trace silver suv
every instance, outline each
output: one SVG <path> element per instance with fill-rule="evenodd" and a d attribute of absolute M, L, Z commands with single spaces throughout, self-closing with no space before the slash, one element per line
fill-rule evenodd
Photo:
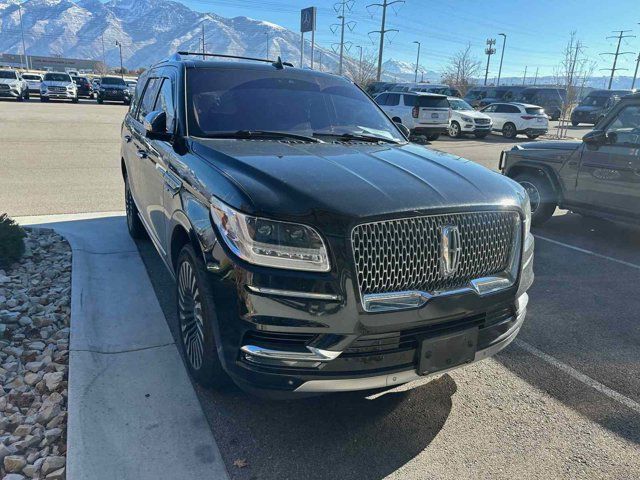
<path fill-rule="evenodd" d="M 22 101 L 29 98 L 28 84 L 22 78 L 19 72 L 15 70 L 0 70 L 0 97 L 14 98 L 18 101 Z"/>
<path fill-rule="evenodd" d="M 40 98 L 41 102 L 46 102 L 52 99 L 70 100 L 74 103 L 78 103 L 78 97 L 77 86 L 68 73 L 60 72 L 49 72 L 44 75 L 40 88 Z"/>

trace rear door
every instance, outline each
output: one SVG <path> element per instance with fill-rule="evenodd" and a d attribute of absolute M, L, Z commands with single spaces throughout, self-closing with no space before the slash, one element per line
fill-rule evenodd
<path fill-rule="evenodd" d="M 493 107 L 493 112 L 491 115 L 494 121 L 494 125 L 493 128 L 497 130 L 502 130 L 504 124 L 508 121 L 509 117 L 509 105 L 500 103 L 490 106 Z"/>
<path fill-rule="evenodd" d="M 584 145 L 578 176 L 577 197 L 580 202 L 613 213 L 629 215 L 640 219 L 640 104 L 623 106 L 605 128 L 608 140 L 606 144 L 595 147 Z"/>
<path fill-rule="evenodd" d="M 418 122 L 422 125 L 442 125 L 448 127 L 450 115 L 450 106 L 448 101 L 445 96 L 438 97 L 426 95 L 422 95 L 417 97 L 418 111 Z"/>
<path fill-rule="evenodd" d="M 386 107 L 385 109 L 390 117 L 397 117 L 402 118 L 404 124 L 404 120 L 401 116 L 401 111 L 399 107 L 400 100 L 401 94 L 397 93 L 388 93 L 386 99 L 385 103 Z"/>

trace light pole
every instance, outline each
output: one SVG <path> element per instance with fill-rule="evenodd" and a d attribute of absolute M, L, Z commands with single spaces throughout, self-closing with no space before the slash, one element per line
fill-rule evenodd
<path fill-rule="evenodd" d="M 503 36 L 503 42 L 501 56 L 497 81 L 497 86 L 499 86 L 500 85 L 501 71 L 503 63 L 504 54 L 506 42 L 507 35 L 503 33 L 499 33 L 498 36 Z"/>
<path fill-rule="evenodd" d="M 417 78 L 419 65 L 420 59 L 420 53 L 421 43 L 418 41 L 414 41 L 412 42 L 418 45 L 417 56 L 415 72 L 414 79 L 414 83 L 417 83 Z"/>
<path fill-rule="evenodd" d="M 19 17 L 20 23 L 22 40 L 23 52 L 24 62 L 26 69 L 29 69 L 29 63 L 26 51 L 24 33 L 22 17 L 21 10 L 21 6 L 22 5 L 18 4 Z"/>
<path fill-rule="evenodd" d="M 123 64 L 122 55 L 122 44 L 118 41 L 116 40 L 115 44 L 119 47 L 120 59 L 120 64 L 121 76 L 123 80 L 124 78 Z"/>

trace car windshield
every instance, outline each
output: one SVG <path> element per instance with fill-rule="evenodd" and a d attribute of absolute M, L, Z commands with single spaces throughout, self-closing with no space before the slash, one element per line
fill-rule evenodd
<path fill-rule="evenodd" d="M 26 80 L 40 80 L 41 78 L 40 76 L 31 74 L 23 74 L 22 77 Z"/>
<path fill-rule="evenodd" d="M 7 79 L 15 79 L 16 77 L 16 73 L 13 71 L 0 71 L 0 78 Z"/>
<path fill-rule="evenodd" d="M 215 69 L 194 69 L 188 71 L 188 96 L 189 128 L 194 136 L 205 136 L 242 130 L 267 130 L 301 135 L 324 134 L 339 135 L 344 134 L 377 136 L 396 141 L 405 141 L 399 131 L 369 97 L 347 80 L 340 77 L 285 69 Z"/>
<path fill-rule="evenodd" d="M 71 78 L 68 74 L 58 73 L 47 73 L 44 77 L 44 81 L 63 82 L 72 82 Z"/>
<path fill-rule="evenodd" d="M 103 77 L 101 81 L 102 86 L 103 85 L 126 85 L 125 81 L 121 78 L 117 77 Z"/>
<path fill-rule="evenodd" d="M 473 110 L 473 109 L 468 103 L 463 100 L 449 100 L 449 103 L 452 109 L 453 110 L 460 111 Z"/>
<path fill-rule="evenodd" d="M 580 106 L 584 106 L 600 107 L 604 106 L 609 98 L 608 96 L 588 96 L 580 102 Z"/>

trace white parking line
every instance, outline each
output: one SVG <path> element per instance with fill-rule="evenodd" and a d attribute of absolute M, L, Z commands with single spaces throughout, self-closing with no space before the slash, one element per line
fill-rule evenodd
<path fill-rule="evenodd" d="M 536 234 L 535 237 L 548 242 L 566 247 L 567 248 L 583 253 L 589 254 L 594 256 L 624 265 L 636 269 L 640 269 L 640 265 L 629 262 L 605 255 L 586 249 L 578 247 L 555 240 L 542 236 Z"/>
<path fill-rule="evenodd" d="M 545 353 L 533 346 L 517 338 L 513 343 L 533 355 L 552 365 L 573 378 L 590 387 L 634 411 L 640 414 L 640 404 L 626 396 L 608 387 L 568 365 L 560 361 L 554 357 Z"/>

